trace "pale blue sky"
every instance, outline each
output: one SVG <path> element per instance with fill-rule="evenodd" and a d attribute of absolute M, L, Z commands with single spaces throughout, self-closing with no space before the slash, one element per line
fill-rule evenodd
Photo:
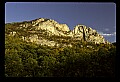
<path fill-rule="evenodd" d="M 112 42 L 116 41 L 116 21 L 116 4 L 114 3 L 97 3 L 73 2 L 28 2 L 7 2 L 5 5 L 5 23 L 17 22 L 28 21 L 33 20 L 39 18 L 45 18 L 52 19 L 58 22 L 59 23 L 66 23 L 69 27 L 72 30 L 74 26 L 76 26 L 78 24 L 83 24 L 92 28 L 96 30 L 104 36 L 106 40 Z"/>

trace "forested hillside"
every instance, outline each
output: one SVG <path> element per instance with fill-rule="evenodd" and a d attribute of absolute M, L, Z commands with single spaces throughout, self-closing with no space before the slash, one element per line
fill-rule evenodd
<path fill-rule="evenodd" d="M 114 45 L 110 44 L 97 44 L 85 42 L 79 42 L 73 45 L 75 46 L 71 47 L 58 47 L 42 46 L 34 43 L 26 42 L 22 40 L 16 36 L 10 36 L 6 35 L 5 40 L 5 76 L 8 77 L 66 77 L 70 76 L 75 77 L 113 77 L 115 76 L 115 62 L 116 48 Z M 79 46 L 82 44 L 84 46 Z"/>
<path fill-rule="evenodd" d="M 5 24 L 5 76 L 8 77 L 115 77 L 115 67 L 116 47 L 116 43 L 111 44 L 111 43 L 105 40 L 103 36 L 102 36 L 95 30 L 91 28 L 84 25 L 76 25 L 73 31 L 70 30 L 66 24 L 60 24 L 53 20 L 40 18 L 35 20 L 16 23 L 11 23 Z"/>

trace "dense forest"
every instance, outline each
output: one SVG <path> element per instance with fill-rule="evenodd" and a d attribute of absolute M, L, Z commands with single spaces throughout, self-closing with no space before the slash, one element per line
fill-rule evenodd
<path fill-rule="evenodd" d="M 44 45 L 40 45 L 33 43 L 23 41 L 20 37 L 19 39 L 18 36 L 11 36 L 7 34 L 5 34 L 5 76 L 8 77 L 115 77 L 115 64 L 116 48 L 115 44 L 96 44 L 89 42 L 82 41 L 77 43 L 73 44 L 73 47 L 52 47 Z M 93 47 L 88 47 L 88 45 L 91 46 Z M 82 45 L 82 46 L 79 45 L 83 44 Z"/>

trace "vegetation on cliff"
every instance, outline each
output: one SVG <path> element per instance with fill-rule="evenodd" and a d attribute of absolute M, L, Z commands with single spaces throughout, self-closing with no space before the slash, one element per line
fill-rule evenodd
<path fill-rule="evenodd" d="M 114 77 L 115 75 L 115 60 L 116 50 L 116 46 L 115 46 L 111 44 L 99 44 L 97 45 L 93 43 L 84 42 L 79 42 L 73 45 L 75 46 L 71 47 L 54 47 L 39 45 L 34 43 L 26 42 L 22 40 L 16 36 L 10 36 L 6 35 L 5 40 L 5 76 L 8 77 L 66 77 L 70 76 L 75 77 Z M 82 43 L 82 47 L 81 45 Z"/>
<path fill-rule="evenodd" d="M 8 77 L 115 77 L 115 67 L 116 47 L 116 43 L 111 44 L 109 43 L 105 43 L 104 38 L 101 36 L 94 30 L 85 26 L 81 28 L 78 27 L 82 25 L 80 25 L 76 26 L 73 31 L 73 35 L 74 35 L 74 33 L 76 37 L 70 35 L 70 33 L 72 33 L 65 24 L 60 25 L 56 22 L 52 20 L 44 19 L 38 19 L 40 20 L 27 21 L 16 23 L 11 23 L 5 24 L 5 76 Z M 58 34 L 58 35 L 51 35 L 49 34 L 53 32 L 58 33 Z M 51 32 L 48 32 L 48 30 L 45 30 L 44 27 L 46 28 L 48 27 Z M 60 29 L 56 29 L 56 27 L 54 27 L 55 23 L 59 28 Z M 39 41 L 39 44 L 37 44 L 34 41 Z M 27 41 L 27 39 L 25 38 L 27 38 L 32 41 Z M 64 27 L 64 31 L 60 28 Z M 80 36 L 76 36 L 77 32 Z M 42 26 L 43 22 L 46 24 Z M 80 37 L 84 37 L 81 40 Z M 87 38 L 86 37 L 92 37 L 90 38 L 85 39 Z M 94 43 L 96 42 L 100 43 L 98 44 Z M 50 44 L 53 46 L 48 46 Z M 69 45 L 70 46 L 65 46 L 65 45 Z M 61 33 L 61 35 L 60 36 L 59 33 Z M 31 37 L 30 39 L 27 37 Z M 46 45 L 42 44 L 46 43 Z M 53 26 L 49 26 L 50 25 L 51 25 Z"/>

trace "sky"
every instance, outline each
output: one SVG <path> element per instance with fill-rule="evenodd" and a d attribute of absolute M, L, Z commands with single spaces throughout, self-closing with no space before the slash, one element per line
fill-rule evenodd
<path fill-rule="evenodd" d="M 39 18 L 45 18 L 52 19 L 58 22 L 59 23 L 63 24 L 67 24 L 70 29 L 73 30 L 74 26 L 75 26 L 78 24 L 82 24 L 92 28 L 93 29 L 97 30 L 97 32 L 104 36 L 104 38 L 110 42 L 116 42 L 116 4 L 111 2 L 107 3 L 107 2 L 102 3 L 98 2 L 94 3 L 90 2 L 6 2 L 5 5 L 5 23 L 20 22 L 24 21 L 28 21 L 33 20 Z"/>

